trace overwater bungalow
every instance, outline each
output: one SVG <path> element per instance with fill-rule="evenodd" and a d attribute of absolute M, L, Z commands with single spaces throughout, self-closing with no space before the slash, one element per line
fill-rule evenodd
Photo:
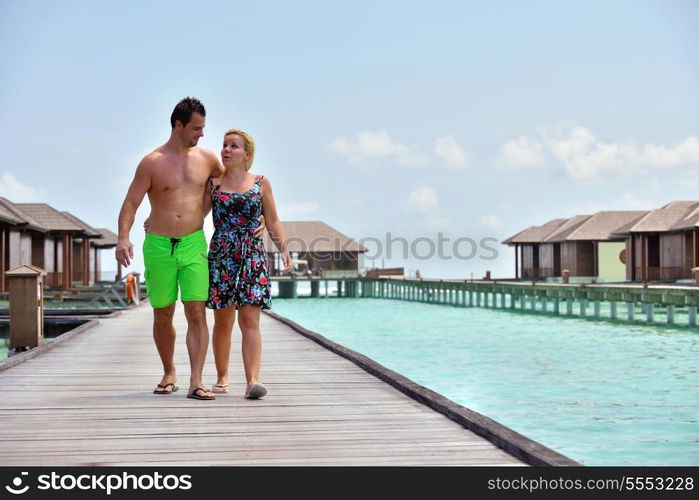
<path fill-rule="evenodd" d="M 539 264 L 541 269 L 540 273 L 542 277 L 561 277 L 563 269 L 568 269 L 574 277 L 579 272 L 587 270 L 584 265 L 585 257 L 589 250 L 585 242 L 567 241 L 569 235 L 590 218 L 590 215 L 578 215 L 567 220 L 544 239 L 539 247 Z M 580 265 L 577 264 L 580 259 Z"/>
<path fill-rule="evenodd" d="M 44 269 L 48 273 L 45 279 L 46 286 L 67 289 L 78 283 L 86 285 L 94 283 L 95 277 L 99 276 L 98 257 L 90 252 L 90 241 L 104 239 L 103 234 L 68 212 L 61 212 L 46 204 L 40 203 L 14 203 L 0 196 L 0 292 L 8 292 L 8 286 L 4 273 L 9 269 L 25 264 L 30 264 Z M 103 245 L 96 245 L 95 248 L 110 248 L 108 239 Z"/>
<path fill-rule="evenodd" d="M 516 278 L 520 277 L 519 261 L 521 264 L 521 278 L 560 278 L 563 270 L 568 269 L 570 277 L 587 278 L 606 281 L 622 281 L 626 278 L 625 249 L 624 237 L 612 233 L 616 230 L 638 220 L 647 213 L 643 211 L 601 211 L 593 215 L 580 215 L 567 219 L 555 219 L 542 226 L 530 227 L 502 242 L 515 247 Z"/>
<path fill-rule="evenodd" d="M 72 245 L 72 253 L 73 259 L 72 263 L 73 273 L 73 282 L 88 285 L 94 283 L 94 275 L 92 271 L 94 270 L 94 262 L 92 262 L 91 241 L 102 238 L 102 234 L 72 214 L 66 211 L 60 213 L 82 228 L 83 233 L 73 238 Z"/>
<path fill-rule="evenodd" d="M 84 261 L 86 252 L 78 247 L 77 253 L 74 240 L 82 241 L 90 238 L 92 231 L 86 231 L 83 225 L 47 204 L 41 203 L 16 203 L 15 206 L 25 214 L 29 215 L 49 232 L 41 237 L 34 237 L 32 244 L 34 249 L 31 264 L 45 269 L 48 273 L 45 282 L 49 287 L 72 288 L 76 281 L 82 282 L 82 276 L 85 266 Z"/>
<path fill-rule="evenodd" d="M 546 238 L 560 228 L 568 219 L 554 219 L 541 226 L 533 226 L 526 229 L 503 241 L 502 243 L 511 246 L 515 246 L 515 276 L 517 279 L 522 278 L 541 278 L 545 277 L 540 262 L 540 254 L 539 249 Z"/>
<path fill-rule="evenodd" d="M 624 281 L 626 277 L 626 244 L 624 238 L 614 234 L 619 228 L 638 220 L 645 215 L 647 211 L 600 211 L 588 218 L 574 230 L 566 236 L 561 249 L 562 269 L 570 269 L 570 276 L 581 277 L 588 277 L 600 281 Z"/>
<path fill-rule="evenodd" d="M 366 248 L 322 221 L 289 221 L 282 222 L 292 259 L 304 262 L 313 275 L 328 278 L 355 277 L 359 274 L 359 254 L 366 252 Z M 283 268 L 280 254 L 266 231 L 264 241 L 268 253 L 270 264 L 270 275 L 275 276 L 280 275 Z"/>
<path fill-rule="evenodd" d="M 618 237 L 624 237 L 626 241 L 626 252 L 629 257 L 627 267 L 627 279 L 634 281 L 692 279 L 692 267 L 699 267 L 699 201 L 674 201 L 662 207 L 648 212 L 641 218 L 618 229 L 614 234 Z"/>

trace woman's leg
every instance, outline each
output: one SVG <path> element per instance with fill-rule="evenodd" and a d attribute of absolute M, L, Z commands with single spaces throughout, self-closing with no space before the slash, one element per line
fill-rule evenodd
<path fill-rule="evenodd" d="M 213 330 L 212 340 L 215 362 L 217 373 L 217 380 L 216 384 L 224 386 L 228 383 L 228 374 L 231 345 L 232 330 L 235 322 L 235 306 L 213 311 L 215 320 Z M 227 392 L 227 389 L 220 389 L 221 392 Z"/>
<path fill-rule="evenodd" d="M 261 307 L 248 305 L 249 306 L 241 306 L 239 310 L 239 324 L 242 334 L 242 353 L 246 379 L 248 385 L 258 383 L 260 369 L 262 344 L 259 324 Z"/>

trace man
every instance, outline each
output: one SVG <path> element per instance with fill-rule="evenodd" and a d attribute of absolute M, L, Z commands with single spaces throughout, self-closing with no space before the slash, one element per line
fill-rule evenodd
<path fill-rule="evenodd" d="M 203 230 L 204 215 L 204 196 L 208 195 L 207 184 L 210 178 L 222 176 L 223 168 L 213 152 L 196 147 L 204 132 L 206 111 L 200 100 L 188 97 L 178 102 L 171 116 L 171 135 L 167 142 L 143 158 L 139 164 L 119 214 L 119 233 L 115 259 L 124 266 L 128 266 L 133 256 L 133 246 L 128 237 L 136 214 L 145 194 L 149 197 L 151 208 L 149 229 L 143 246 L 146 284 L 150 301 L 154 311 L 153 337 L 163 365 L 164 375 L 153 393 L 164 395 L 178 391 L 174 361 L 175 333 L 173 319 L 179 286 L 188 326 L 186 341 L 190 359 L 191 373 L 187 397 L 202 400 L 214 400 L 214 394 L 203 388 L 202 373 L 209 340 L 205 311 L 209 282 L 206 241 Z"/>

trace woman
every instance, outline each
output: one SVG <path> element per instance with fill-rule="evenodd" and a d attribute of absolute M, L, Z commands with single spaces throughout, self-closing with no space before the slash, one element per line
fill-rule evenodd
<path fill-rule="evenodd" d="M 261 353 L 261 340 L 259 321 L 261 309 L 269 309 L 271 302 L 271 284 L 269 279 L 268 258 L 261 239 L 255 237 L 254 232 L 259 225 L 258 216 L 264 215 L 266 228 L 282 256 L 285 274 L 291 270 L 291 258 L 286 247 L 284 231 L 278 216 L 270 182 L 266 177 L 249 173 L 255 155 L 255 143 L 251 136 L 244 131 L 232 129 L 225 133 L 221 157 L 225 170 L 224 177 L 210 181 L 211 198 L 207 197 L 205 210 L 212 209 L 215 232 L 210 243 L 209 260 L 210 287 L 207 307 L 214 310 L 213 348 L 218 379 L 211 392 L 228 393 L 228 369 L 231 344 L 231 336 L 237 308 L 239 324 L 242 334 L 242 354 L 247 385 L 244 398 L 256 399 L 265 395 L 268 391 L 259 381 Z"/>

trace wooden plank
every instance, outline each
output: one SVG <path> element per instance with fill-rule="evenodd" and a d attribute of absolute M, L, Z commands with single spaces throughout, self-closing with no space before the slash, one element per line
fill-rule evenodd
<path fill-rule="evenodd" d="M 0 431 L 3 437 L 0 465 L 353 465 L 525 465 L 486 440 L 386 384 L 345 359 L 304 338 L 266 315 L 260 319 L 264 338 L 261 380 L 269 387 L 268 397 L 257 401 L 243 399 L 244 378 L 240 353 L 240 333 L 236 327 L 231 364 L 231 392 L 212 401 L 195 401 L 185 398 L 189 368 L 184 336 L 186 325 L 180 303 L 175 322 L 178 335 L 175 357 L 181 390 L 169 396 L 157 396 L 150 393 L 160 378 L 160 362 L 151 337 L 151 310 L 147 304 L 107 320 L 56 348 L 0 373 Z M 212 384 L 216 376 L 210 349 L 203 379 Z M 214 319 L 209 311 L 209 326 Z"/>

